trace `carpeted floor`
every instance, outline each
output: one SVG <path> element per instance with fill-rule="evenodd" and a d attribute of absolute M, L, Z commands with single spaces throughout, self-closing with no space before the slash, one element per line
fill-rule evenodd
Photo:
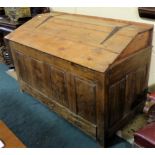
<path fill-rule="evenodd" d="M 94 140 L 66 121 L 55 113 L 50 111 L 46 106 L 26 93 L 21 93 L 17 81 L 5 73 L 6 70 L 8 70 L 7 66 L 3 64 L 0 64 L 0 120 L 3 120 L 7 125 L 22 141 L 27 147 L 34 148 L 32 147 L 41 148 L 70 148 L 68 147 L 75 148 L 81 148 L 85 147 L 92 148 L 100 147 L 100 145 Z M 122 139 L 121 139 L 116 136 L 113 140 L 109 142 L 109 146 L 107 147 L 123 148 L 127 147 L 131 147 L 131 145 Z"/>

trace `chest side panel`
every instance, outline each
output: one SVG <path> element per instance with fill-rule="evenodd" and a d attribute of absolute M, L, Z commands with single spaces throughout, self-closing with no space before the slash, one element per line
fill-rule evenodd
<path fill-rule="evenodd" d="M 145 102 L 148 83 L 148 78 L 150 62 L 151 52 L 151 48 L 147 48 L 138 52 L 138 53 L 115 65 L 110 68 L 108 74 L 109 78 L 108 95 L 108 120 L 109 134 L 111 134 L 115 131 L 128 120 L 132 117 L 131 115 L 139 105 L 140 107 Z"/>

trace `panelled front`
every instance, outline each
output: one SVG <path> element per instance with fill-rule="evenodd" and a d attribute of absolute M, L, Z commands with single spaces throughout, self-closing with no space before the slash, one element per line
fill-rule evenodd
<path fill-rule="evenodd" d="M 56 103 L 60 104 L 68 109 L 77 115 L 90 122 L 96 125 L 96 96 L 97 86 L 95 82 L 82 77 L 72 73 L 68 72 L 62 68 L 60 68 L 57 66 L 45 63 L 41 61 L 28 56 L 26 56 L 22 53 L 15 51 L 14 50 L 15 55 L 18 68 L 20 79 L 44 95 L 52 100 L 56 101 Z M 74 106 L 74 111 L 73 109 Z"/>

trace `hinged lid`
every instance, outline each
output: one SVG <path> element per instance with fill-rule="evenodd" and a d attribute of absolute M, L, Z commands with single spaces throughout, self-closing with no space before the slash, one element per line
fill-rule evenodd
<path fill-rule="evenodd" d="M 76 15 L 61 13 L 49 13 L 47 14 L 42 14 L 37 16 L 7 36 L 6 35 L 6 39 L 38 50 L 52 55 L 75 63 L 89 68 L 100 72 L 104 72 L 110 64 L 112 64 L 114 61 L 132 41 L 138 34 L 152 29 L 154 27 L 151 25 L 143 24 L 131 22 L 123 21 L 101 18 Z"/>

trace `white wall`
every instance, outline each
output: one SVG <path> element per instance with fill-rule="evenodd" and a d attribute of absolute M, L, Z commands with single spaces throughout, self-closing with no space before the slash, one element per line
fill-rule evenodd
<path fill-rule="evenodd" d="M 57 11 L 66 12 L 68 13 L 81 14 L 95 16 L 105 17 L 110 18 L 121 19 L 134 21 L 139 22 L 141 22 L 153 24 L 155 25 L 155 20 L 143 19 L 139 17 L 138 13 L 138 9 L 135 7 L 130 8 L 128 7 L 95 7 L 91 8 L 93 7 L 85 8 L 87 7 L 74 8 L 70 8 L 64 7 L 66 8 L 60 7 L 62 8 L 58 8 L 54 7 L 56 8 L 52 8 L 52 10 Z M 149 85 L 155 84 L 155 49 L 153 48 L 151 64 L 150 72 Z M 155 48 L 155 32 L 155 30 L 153 35 L 154 37 L 153 41 L 153 45 Z"/>

